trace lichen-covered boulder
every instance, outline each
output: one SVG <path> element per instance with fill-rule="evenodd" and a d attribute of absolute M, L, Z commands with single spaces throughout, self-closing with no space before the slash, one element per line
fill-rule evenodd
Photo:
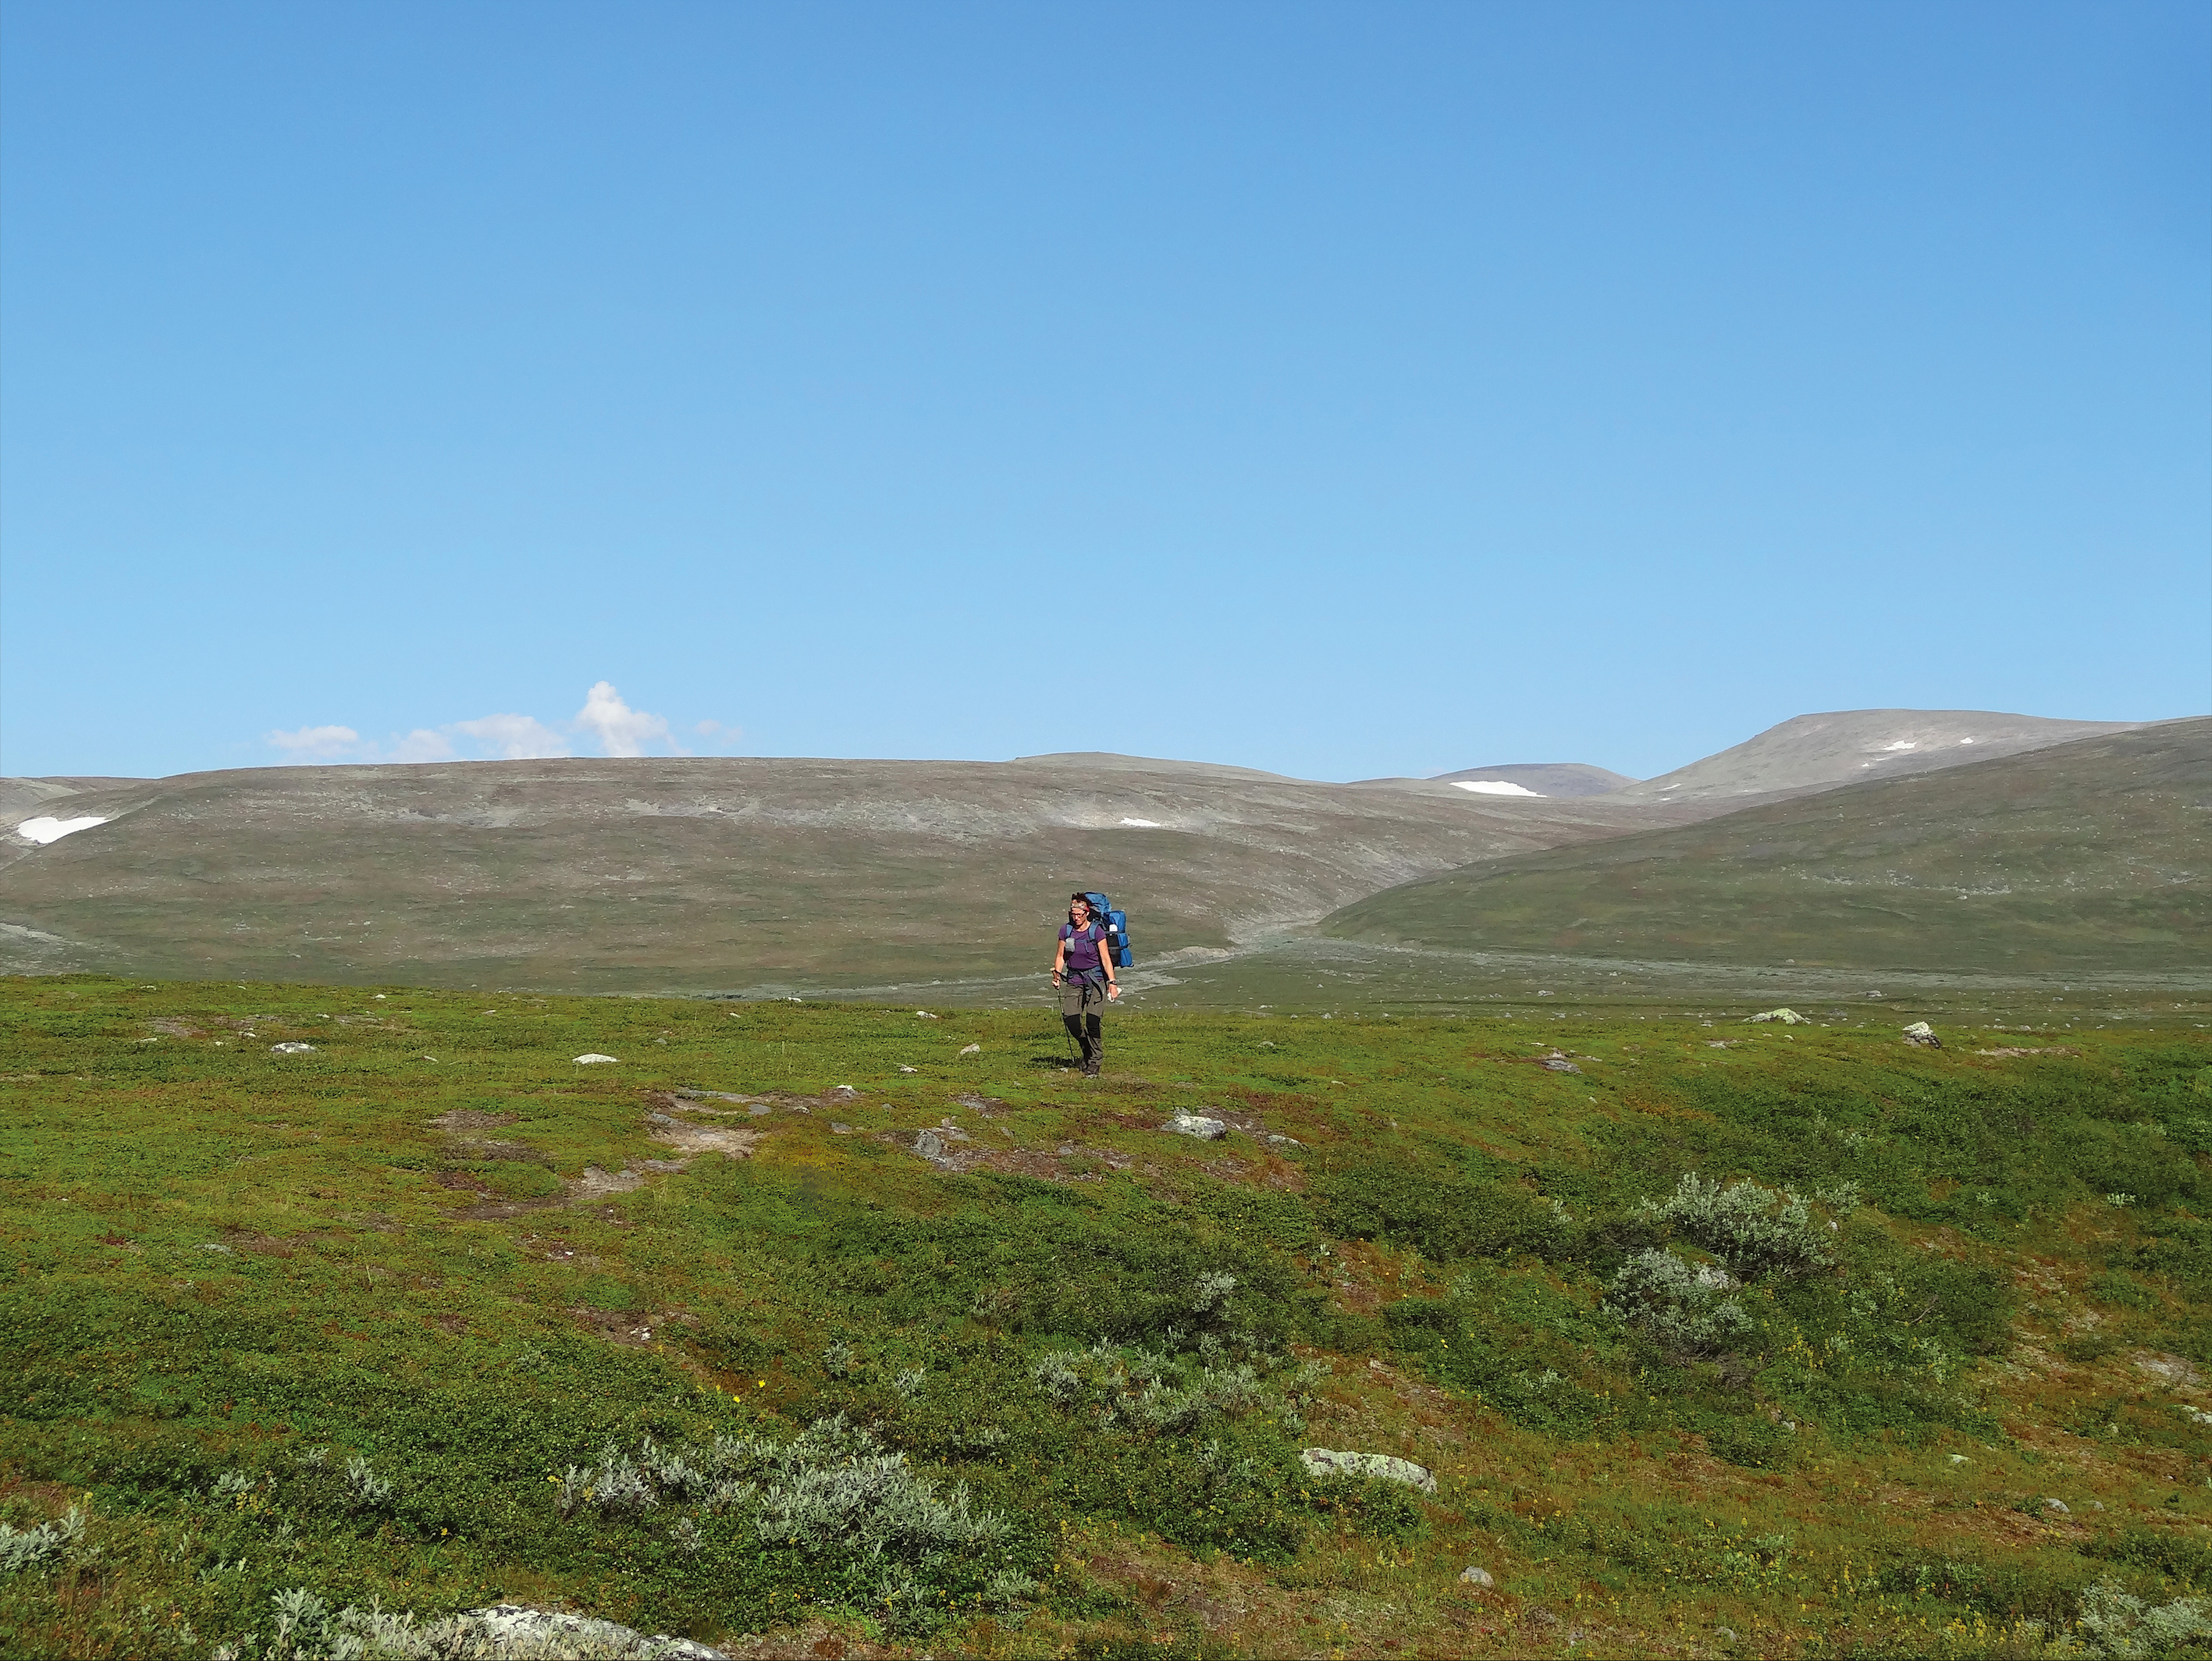
<path fill-rule="evenodd" d="M 1385 1454 L 1306 1448 L 1300 1457 L 1309 1472 L 1316 1476 L 1339 1475 L 1376 1478 L 1404 1483 L 1431 1494 L 1437 1489 L 1435 1476 L 1429 1469 L 1412 1462 Z"/>

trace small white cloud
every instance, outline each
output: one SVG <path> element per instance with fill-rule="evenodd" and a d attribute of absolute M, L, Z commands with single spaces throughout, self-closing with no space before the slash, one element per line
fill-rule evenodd
<path fill-rule="evenodd" d="M 664 717 L 630 709 L 611 683 L 602 680 L 588 690 L 586 703 L 577 716 L 577 724 L 596 734 L 605 755 L 629 757 L 643 755 L 646 742 L 668 739 L 670 726 Z"/>
<path fill-rule="evenodd" d="M 340 725 L 307 726 L 292 732 L 273 731 L 266 735 L 266 741 L 302 760 L 335 759 L 359 749 L 362 741 L 356 730 Z"/>
<path fill-rule="evenodd" d="M 453 724 L 447 729 L 478 740 L 495 752 L 498 758 L 512 760 L 564 757 L 572 753 L 567 739 L 531 716 L 511 714 L 497 714 Z"/>
<path fill-rule="evenodd" d="M 436 762 L 453 759 L 455 752 L 450 741 L 441 732 L 417 728 L 403 739 L 395 740 L 381 759 L 398 764 L 414 764 Z"/>

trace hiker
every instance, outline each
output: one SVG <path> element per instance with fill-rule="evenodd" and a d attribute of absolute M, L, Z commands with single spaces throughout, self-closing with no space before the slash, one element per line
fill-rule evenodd
<path fill-rule="evenodd" d="M 1106 1003 L 1120 996 L 1110 952 L 1104 949 L 1108 932 L 1102 921 L 1094 921 L 1087 895 L 1079 891 L 1071 897 L 1067 922 L 1060 928 L 1051 981 L 1060 989 L 1063 1022 L 1068 1034 L 1080 1044 L 1084 1075 L 1099 1075 L 1103 1059 L 1102 1016 Z"/>

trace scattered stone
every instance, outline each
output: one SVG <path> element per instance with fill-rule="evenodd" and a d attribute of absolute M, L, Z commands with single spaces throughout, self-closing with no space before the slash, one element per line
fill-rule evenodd
<path fill-rule="evenodd" d="M 1966 1455 L 1954 1454 L 1948 1456 L 1948 1462 L 1954 1465 L 1958 1465 L 1971 1462 Z"/>
<path fill-rule="evenodd" d="M 1471 1565 L 1463 1568 L 1457 1579 L 1462 1583 L 1484 1587 L 1495 1586 L 1495 1579 L 1490 1572 L 1481 1567 Z"/>
<path fill-rule="evenodd" d="M 2063 1501 L 2055 1498 L 2045 1498 L 2039 1502 L 2042 1509 L 2055 1515 L 2064 1516 L 2070 1514 L 2070 1508 Z"/>
<path fill-rule="evenodd" d="M 1920 1021 L 1911 1024 L 1903 1029 L 1905 1042 L 1913 1045 L 1942 1049 L 1941 1042 L 1927 1022 Z"/>
<path fill-rule="evenodd" d="M 926 1129 L 918 1133 L 914 1150 L 923 1158 L 934 1161 L 942 1161 L 946 1156 L 948 1150 L 944 1138 L 937 1130 Z"/>
<path fill-rule="evenodd" d="M 1564 1054 L 1555 1050 L 1553 1054 L 1541 1059 L 1541 1065 L 1548 1070 L 1561 1073 L 1579 1074 L 1582 1069 Z"/>
<path fill-rule="evenodd" d="M 293 1055 L 316 1053 L 316 1046 L 302 1042 L 294 1042 L 280 1043 L 271 1046 L 271 1054 Z"/>
<path fill-rule="evenodd" d="M 568 1184 L 570 1198 L 588 1201 L 615 1194 L 632 1192 L 642 1186 L 646 1178 L 641 1173 L 623 1169 L 610 1173 L 595 1165 L 586 1165 L 579 1177 Z"/>
<path fill-rule="evenodd" d="M 831 1133 L 842 1135 L 853 1134 L 854 1128 L 847 1124 L 833 1122 L 830 1126 Z"/>
<path fill-rule="evenodd" d="M 1747 1019 L 1747 1023 L 1760 1023 L 1777 1021 L 1785 1025 L 1809 1024 L 1809 1019 L 1788 1007 L 1781 1007 L 1771 1011 L 1757 1013 Z"/>
<path fill-rule="evenodd" d="M 964 1056 L 981 1053 L 981 1048 L 980 1043 L 972 1043 L 958 1051 L 958 1055 Z"/>
<path fill-rule="evenodd" d="M 619 1058 L 597 1052 L 589 1052 L 574 1058 L 574 1064 L 584 1065 L 617 1063 Z"/>
<path fill-rule="evenodd" d="M 937 1019 L 941 1018 L 926 1010 L 917 1010 L 915 1013 L 917 1018 L 929 1019 Z"/>
<path fill-rule="evenodd" d="M 1272 1145 L 1288 1147 L 1302 1147 L 1305 1145 L 1297 1139 L 1287 1135 L 1273 1133 L 1266 1133 L 1263 1139 Z"/>
<path fill-rule="evenodd" d="M 1433 1473 L 1420 1465 L 1389 1455 L 1310 1448 L 1303 1450 L 1300 1457 L 1309 1473 L 1317 1477 L 1340 1475 L 1374 1478 L 1401 1482 L 1433 1494 L 1437 1488 Z"/>
<path fill-rule="evenodd" d="M 1179 1111 L 1176 1116 L 1160 1128 L 1163 1131 L 1184 1135 L 1206 1141 L 1218 1140 L 1225 1135 L 1228 1128 L 1222 1120 Z"/>
<path fill-rule="evenodd" d="M 914 1067 L 902 1064 L 898 1067 L 897 1071 L 901 1075 L 911 1075 L 917 1074 L 921 1069 Z"/>

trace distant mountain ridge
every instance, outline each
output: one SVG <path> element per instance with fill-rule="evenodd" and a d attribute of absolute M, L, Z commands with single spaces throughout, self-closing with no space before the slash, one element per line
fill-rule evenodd
<path fill-rule="evenodd" d="M 2146 723 L 2068 721 L 1984 711 L 1875 709 L 1805 715 L 1784 721 L 1736 745 L 1659 776 L 1626 786 L 1616 794 L 1625 799 L 1677 801 L 1792 794 L 1942 769 L 2032 751 L 2087 737 L 2135 730 Z"/>
<path fill-rule="evenodd" d="M 1324 934 L 1368 942 L 1619 958 L 1969 972 L 2203 970 L 2212 975 L 2212 718 L 2158 723 L 1969 764 L 1771 800 L 1681 826 L 1484 861 L 1353 902 L 1323 922 Z"/>
<path fill-rule="evenodd" d="M 1322 924 L 1374 940 L 1486 940 L 1510 949 L 1753 961 L 1770 954 L 1910 966 L 1884 952 L 1969 950 L 2002 964 L 2091 963 L 2115 950 L 2171 958 L 2194 891 L 2155 872 L 2197 869 L 2171 797 L 2141 792 L 2140 769 L 2208 723 L 2092 724 L 1970 712 L 1863 711 L 1802 717 L 1662 779 L 1637 783 L 1588 764 L 1509 764 L 1429 778 L 1322 783 L 1230 766 L 1081 751 L 994 763 L 655 757 L 246 769 L 147 781 L 79 777 L 0 781 L 0 828 L 55 820 L 0 837 L 0 970 L 634 990 L 793 983 L 823 987 L 1023 974 L 1069 888 L 1103 888 L 1129 907 L 1142 964 L 1179 952 L 1233 952 Z M 2039 898 L 2005 901 L 1963 876 L 1977 839 L 2006 825 L 2032 830 Z M 1923 883 L 1920 870 L 1960 908 L 1913 935 L 1891 889 Z M 1771 849 L 1808 849 L 1842 874 L 1782 880 Z M 2027 957 L 2007 904 L 2049 913 Z M 1698 822 L 1768 825 L 1773 833 L 1742 847 Z M 1972 916 L 2014 946 L 1967 943 L 1950 924 Z M 1871 855 L 1829 847 L 1872 812 Z M 2096 772 L 2068 771 L 2094 745 L 2130 739 Z M 1499 910 L 1485 873 L 1509 874 L 1522 897 Z M 2035 812 L 2007 820 L 1999 799 L 2025 789 Z M 1650 859 L 1625 896 L 1611 871 Z M 2071 755 L 2059 770 L 1990 769 Z M 1894 844 L 1920 864 L 1884 863 Z M 1473 910 L 1449 896 L 1481 889 Z"/>
<path fill-rule="evenodd" d="M 1052 926 L 1073 887 L 1101 888 L 1127 904 L 1142 962 L 1186 948 L 1220 951 L 1310 924 L 1347 899 L 1485 856 L 1674 822 L 1705 809 L 1595 801 L 1493 800 L 1430 783 L 1386 789 L 1291 780 L 1247 770 L 1092 754 L 988 763 L 653 757 L 253 769 L 15 792 L 4 824 L 44 816 L 99 822 L 49 843 L 0 834 L 0 968 L 36 973 L 77 968 L 167 976 L 623 990 L 732 988 L 782 980 L 819 985 L 1042 973 Z"/>

